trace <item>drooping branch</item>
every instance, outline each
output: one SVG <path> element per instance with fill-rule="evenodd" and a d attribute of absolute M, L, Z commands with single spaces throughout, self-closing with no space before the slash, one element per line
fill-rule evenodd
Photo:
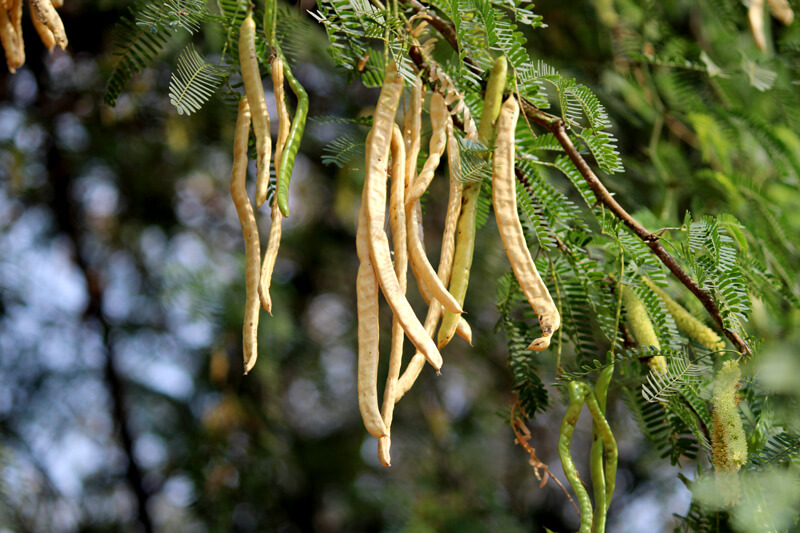
<path fill-rule="evenodd" d="M 751 355 L 751 350 L 739 334 L 725 327 L 721 313 L 712 295 L 707 291 L 701 288 L 662 245 L 658 235 L 651 233 L 617 202 L 573 144 L 567 133 L 567 127 L 561 118 L 551 115 L 522 100 L 520 103 L 524 114 L 527 119 L 551 132 L 558 141 L 583 178 L 595 194 L 598 200 L 639 237 L 674 275 L 685 286 L 695 295 L 726 336 L 743 356 Z M 456 51 L 461 51 L 455 28 L 452 23 L 437 16 L 416 0 L 401 0 L 418 14 L 427 19 L 430 23 Z M 412 46 L 409 55 L 423 75 L 430 73 L 430 67 L 420 50 Z M 471 58 L 466 57 L 464 61 L 471 65 L 475 65 Z"/>

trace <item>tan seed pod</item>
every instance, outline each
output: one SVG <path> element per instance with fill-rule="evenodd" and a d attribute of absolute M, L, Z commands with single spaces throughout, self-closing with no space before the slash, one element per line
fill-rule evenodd
<path fill-rule="evenodd" d="M 272 203 L 271 217 L 272 223 L 268 239 L 267 249 L 265 253 L 260 276 L 259 293 L 262 307 L 272 315 L 272 303 L 269 290 L 276 260 L 280 245 L 283 217 L 278 206 L 276 193 Z M 275 146 L 274 162 L 277 176 L 280 171 L 281 157 L 290 133 L 291 121 L 285 100 L 283 59 L 278 54 L 272 62 L 271 73 L 278 114 L 279 125 L 278 134 Z"/>
<path fill-rule="evenodd" d="M 266 199 L 269 182 L 269 172 L 271 149 L 270 124 L 258 62 L 255 49 L 255 24 L 251 13 L 248 13 L 241 26 L 239 44 L 239 53 L 241 72 L 246 93 L 252 114 L 253 128 L 256 138 L 257 162 L 256 169 L 256 207 L 260 207 Z"/>
<path fill-rule="evenodd" d="M 441 356 L 432 339 L 428 336 L 405 296 L 400 290 L 398 279 L 393 269 L 387 236 L 384 230 L 386 197 L 386 182 L 387 164 L 394 118 L 403 86 L 403 79 L 397 73 L 396 66 L 392 62 L 387 70 L 383 87 L 375 111 L 372 128 L 367 138 L 366 147 L 366 168 L 363 200 L 367 205 L 367 218 L 369 225 L 369 244 L 374 267 L 384 296 L 412 342 L 426 357 L 429 362 L 438 370 L 442 363 Z"/>
<path fill-rule="evenodd" d="M 448 117 L 447 132 L 448 142 L 447 146 L 450 176 L 450 192 L 442 242 L 442 247 L 439 266 L 437 272 L 438 279 L 444 284 L 448 284 L 452 268 L 455 244 L 455 232 L 461 204 L 462 194 L 462 187 L 459 179 L 460 159 L 458 151 L 458 145 L 453 132 L 452 118 Z M 416 353 L 410 362 L 398 383 L 395 399 L 396 402 L 411 388 L 418 377 L 424 365 L 424 360 L 420 353 Z M 431 301 L 424 325 L 429 335 L 433 335 L 437 323 L 442 313 L 442 306 L 435 301 Z M 467 336 L 471 344 L 471 331 L 466 321 L 461 317 L 459 324 L 463 334 Z"/>
<path fill-rule="evenodd" d="M 16 31 L 6 9 L 0 9 L 0 41 L 4 49 L 8 68 L 11 73 L 15 73 L 17 68 L 23 65 L 25 60 L 23 44 Z"/>
<path fill-rule="evenodd" d="M 391 143 L 392 167 L 390 205 L 390 225 L 392 230 L 394 253 L 395 271 L 399 281 L 401 291 L 405 294 L 407 286 L 407 269 L 408 259 L 406 245 L 406 232 L 404 203 L 405 193 L 405 150 L 402 133 L 399 127 L 394 124 Z M 401 368 L 405 334 L 399 321 L 396 316 L 393 320 L 389 369 L 383 398 L 382 415 L 387 432 L 386 436 L 379 438 L 378 456 L 382 465 L 387 467 L 391 465 L 390 449 L 391 445 L 391 427 L 395 402 L 396 388 Z"/>
<path fill-rule="evenodd" d="M 416 229 L 420 225 L 421 209 L 418 201 L 413 204 L 406 204 L 406 217 L 408 229 L 408 248 L 413 271 L 418 280 L 426 286 L 430 292 L 432 297 L 444 306 L 448 311 L 459 314 L 463 312 L 457 301 L 448 291 L 444 283 L 437 275 L 429 261 L 425 252 L 424 246 L 420 238 L 420 232 Z"/>
<path fill-rule="evenodd" d="M 248 161 L 248 141 L 250 126 L 250 114 L 247 99 L 240 100 L 234 142 L 233 166 L 230 190 L 242 228 L 245 244 L 246 266 L 246 297 L 243 328 L 244 366 L 246 374 L 254 367 L 257 357 L 257 337 L 259 317 L 259 298 L 258 294 L 260 263 L 260 242 L 254 212 L 246 191 L 246 180 Z"/>
<path fill-rule="evenodd" d="M 527 349 L 542 351 L 549 346 L 551 335 L 560 327 L 560 315 L 544 282 L 538 272 L 527 246 L 517 211 L 514 169 L 515 147 L 514 141 L 516 124 L 519 114 L 519 106 L 512 94 L 502 106 L 497 124 L 496 146 L 493 157 L 493 204 L 499 232 L 514 273 L 526 298 L 538 316 L 543 335 L 534 340 Z"/>
<path fill-rule="evenodd" d="M 764 26 L 764 0 L 751 0 L 749 9 L 748 10 L 748 18 L 752 34 L 756 45 L 762 52 L 766 51 L 766 40 Z"/>
<path fill-rule="evenodd" d="M 55 38 L 51 30 L 36 17 L 33 7 L 33 3 L 29 1 L 29 5 L 32 23 L 44 46 L 52 53 L 56 45 Z"/>
<path fill-rule="evenodd" d="M 56 45 L 63 49 L 67 49 L 68 41 L 63 24 L 60 17 L 54 8 L 50 0 L 30 0 L 34 12 L 34 16 L 52 32 Z"/>
<path fill-rule="evenodd" d="M 773 14 L 779 21 L 785 25 L 788 25 L 792 23 L 794 18 L 794 14 L 792 8 L 787 0 L 767 0 Z"/>
<path fill-rule="evenodd" d="M 379 315 L 378 284 L 369 249 L 369 230 L 366 212 L 366 201 L 362 196 L 362 203 L 359 211 L 356 242 L 357 253 L 360 261 L 356 282 L 358 327 L 358 395 L 359 407 L 365 427 L 372 436 L 379 438 L 387 434 L 378 402 L 377 381 L 379 358 Z"/>
<path fill-rule="evenodd" d="M 406 193 L 406 203 L 410 204 L 420 199 L 429 186 L 439 165 L 441 157 L 444 152 L 447 139 L 446 128 L 448 118 L 452 122 L 444 99 L 439 93 L 434 92 L 431 98 L 430 110 L 432 133 L 429 148 L 429 154 L 419 175 L 414 181 L 413 185 Z"/>

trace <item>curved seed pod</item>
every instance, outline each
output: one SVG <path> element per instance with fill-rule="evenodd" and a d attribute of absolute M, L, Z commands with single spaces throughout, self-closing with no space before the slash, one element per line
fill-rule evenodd
<path fill-rule="evenodd" d="M 34 16 L 52 32 L 56 44 L 62 49 L 66 49 L 68 42 L 63 23 L 50 0 L 30 0 L 34 12 Z"/>
<path fill-rule="evenodd" d="M 441 157 L 444 152 L 447 139 L 446 128 L 448 118 L 452 122 L 447 106 L 442 96 L 438 92 L 434 92 L 431 98 L 430 112 L 432 131 L 429 147 L 429 154 L 420 173 L 414 181 L 413 186 L 406 192 L 406 204 L 413 203 L 420 199 L 430 184 L 439 165 Z"/>
<path fill-rule="evenodd" d="M 421 125 L 421 115 L 423 104 L 422 81 L 418 75 L 412 88 L 410 98 L 410 105 L 404 116 L 403 129 L 406 156 L 405 175 L 405 189 L 407 190 L 414 183 L 416 176 L 416 171 L 417 159 L 420 149 L 421 141 L 420 137 Z"/>
<path fill-rule="evenodd" d="M 55 38 L 51 30 L 43 23 L 38 19 L 33 8 L 33 3 L 29 1 L 29 7 L 31 16 L 31 20 L 44 46 L 52 53 L 56 45 Z"/>
<path fill-rule="evenodd" d="M 437 276 L 427 257 L 421 235 L 421 209 L 418 201 L 408 202 L 408 190 L 406 196 L 406 209 L 405 218 L 407 226 L 408 247 L 412 271 L 423 293 L 423 283 L 429 293 L 428 302 L 432 296 L 445 305 L 447 309 L 459 314 L 462 312 L 460 305 L 447 290 L 445 286 Z M 416 159 L 420 146 L 419 138 L 420 130 L 422 101 L 421 84 L 417 84 L 412 90 L 411 101 L 411 106 L 404 119 L 404 128 L 407 132 L 406 145 L 411 153 L 406 153 L 406 186 L 415 182 Z M 432 104 L 432 108 L 437 108 L 437 122 L 434 127 L 439 127 L 438 121 L 441 121 L 442 137 L 446 138 L 446 108 L 443 98 L 435 93 L 433 99 L 439 104 Z M 434 148 L 433 139 L 430 144 L 432 153 Z M 443 107 L 445 114 L 440 114 Z"/>
<path fill-rule="evenodd" d="M 477 217 L 477 208 L 482 184 L 478 182 L 468 182 L 463 188 L 461 209 L 457 225 L 456 244 L 452 275 L 449 285 L 449 290 L 459 304 L 463 306 L 469 282 L 469 278 L 473 256 Z M 477 139 L 485 145 L 489 145 L 491 141 L 491 133 L 494 129 L 494 124 L 498 117 L 507 75 L 507 60 L 502 56 L 495 60 L 487 85 Z M 442 348 L 448 344 L 453 337 L 458 321 L 458 315 L 445 311 L 437 338 L 438 347 Z"/>
<path fill-rule="evenodd" d="M 274 267 L 279 249 L 282 230 L 282 214 L 277 205 L 277 194 L 273 200 L 271 215 L 272 224 L 270 230 L 267 248 L 262 265 L 259 288 L 259 294 L 262 306 L 267 312 L 271 314 L 272 303 L 269 291 Z M 276 140 L 274 160 L 276 168 L 276 175 L 280 175 L 280 168 L 283 151 L 290 133 L 291 122 L 285 100 L 283 58 L 278 54 L 273 61 L 271 71 L 279 123 L 278 135 Z"/>
<path fill-rule="evenodd" d="M 431 293 L 431 296 L 444 306 L 448 311 L 461 314 L 463 311 L 457 301 L 448 291 L 444 283 L 437 275 L 427 257 L 419 233 L 416 229 L 420 224 L 421 209 L 417 201 L 413 204 L 406 204 L 406 214 L 409 254 L 412 266 L 412 270 L 419 281 L 424 283 Z"/>
<path fill-rule="evenodd" d="M 629 287 L 622 285 L 622 297 L 625 304 L 628 326 L 633 336 L 637 343 L 644 347 L 653 347 L 660 351 L 660 345 L 651 321 L 644 305 L 635 292 Z M 666 359 L 662 356 L 658 355 L 648 359 L 648 364 L 651 370 L 663 373 L 667 371 Z"/>
<path fill-rule="evenodd" d="M 448 143 L 447 147 L 450 175 L 450 192 L 442 242 L 442 247 L 437 275 L 443 284 L 447 283 L 451 274 L 455 243 L 455 230 L 461 203 L 461 193 L 462 187 L 458 178 L 460 165 L 460 160 L 457 142 L 453 133 L 452 119 L 448 117 L 447 131 L 448 135 Z M 396 396 L 396 402 L 412 387 L 424 365 L 424 360 L 421 354 L 417 352 L 410 362 L 406 370 L 401 377 Z M 424 324 L 426 331 L 432 336 L 442 311 L 441 305 L 436 302 L 431 303 L 428 299 L 429 307 Z M 463 318 L 458 322 L 471 345 L 471 331 L 468 324 Z M 420 287 L 426 286 L 421 282 Z"/>
<path fill-rule="evenodd" d="M 240 100 L 234 143 L 234 151 L 233 166 L 230 190 L 242 228 L 245 243 L 246 265 L 246 295 L 243 330 L 244 366 L 246 374 L 254 367 L 257 357 L 257 335 L 259 316 L 259 299 L 258 295 L 260 251 L 259 235 L 254 213 L 245 188 L 248 160 L 248 141 L 250 125 L 250 113 L 247 99 Z"/>
<path fill-rule="evenodd" d="M 539 351 L 546 349 L 549 345 L 551 335 L 560 327 L 560 315 L 538 271 L 527 247 L 517 210 L 514 168 L 515 146 L 514 141 L 516 124 L 519 114 L 519 107 L 513 95 L 503 104 L 497 126 L 496 147 L 493 158 L 493 204 L 499 232 L 514 273 L 524 294 L 538 317 L 542 331 L 542 336 L 533 341 L 528 349 Z"/>
<path fill-rule="evenodd" d="M 609 506 L 614 487 L 606 483 L 606 475 L 603 462 L 604 457 L 603 442 L 596 422 L 593 427 L 592 444 L 590 455 L 590 462 L 595 505 L 592 530 L 598 532 L 604 531 L 607 510 Z M 608 388 L 613 377 L 614 366 L 612 363 L 599 374 L 594 393 L 601 414 L 605 413 Z"/>
<path fill-rule="evenodd" d="M 379 357 L 379 316 L 378 285 L 369 250 L 369 230 L 366 212 L 366 200 L 362 196 L 362 202 L 359 212 L 356 242 L 357 252 L 360 262 L 356 280 L 357 300 L 358 334 L 358 395 L 359 407 L 366 429 L 373 437 L 380 438 L 388 433 L 379 408 L 377 390 L 377 380 Z"/>
<path fill-rule="evenodd" d="M 12 26 L 13 26 L 18 45 L 17 52 L 17 68 L 23 65 L 25 61 L 25 53 L 22 26 L 23 4 L 23 0 L 8 0 L 7 4 L 8 14 Z"/>
<path fill-rule="evenodd" d="M 265 311 L 272 315 L 272 304 L 270 292 L 271 280 L 280 246 L 282 231 L 282 215 L 277 205 L 273 205 L 271 211 L 271 225 L 268 240 L 267 247 L 261 267 L 258 290 L 261 305 Z"/>
<path fill-rule="evenodd" d="M 748 12 L 748 18 L 752 34 L 756 45 L 762 52 L 766 52 L 766 40 L 764 28 L 764 0 L 751 0 Z"/>
<path fill-rule="evenodd" d="M 792 8 L 787 0 L 767 0 L 773 14 L 779 21 L 785 25 L 791 24 L 794 18 L 794 14 Z"/>
<path fill-rule="evenodd" d="M 239 42 L 239 57 L 242 77 L 248 101 L 252 114 L 253 128 L 256 138 L 257 162 L 256 169 L 256 206 L 260 207 L 266 199 L 269 181 L 269 168 L 271 149 L 270 124 L 258 62 L 255 49 L 255 24 L 251 12 L 248 13 L 241 26 Z"/>
<path fill-rule="evenodd" d="M 659 287 L 648 278 L 643 278 L 644 282 L 663 300 L 668 310 L 674 319 L 677 326 L 691 337 L 711 350 L 718 351 L 724 350 L 725 344 L 721 337 L 715 333 L 712 329 L 706 326 L 683 307 L 669 296 L 661 287 Z"/>
<path fill-rule="evenodd" d="M 401 291 L 397 277 L 393 269 L 387 236 L 384 230 L 386 195 L 386 166 L 389 154 L 390 140 L 394 118 L 403 86 L 403 79 L 397 73 L 396 66 L 392 62 L 387 70 L 383 87 L 375 111 L 373 126 L 367 138 L 366 147 L 366 168 L 364 190 L 364 198 L 369 226 L 369 245 L 374 268 L 385 297 L 409 338 L 437 370 L 441 367 L 442 359 L 432 339 L 428 336 L 405 296 Z"/>
<path fill-rule="evenodd" d="M 468 322 L 463 315 L 459 315 L 459 320 L 456 329 L 456 334 L 466 341 L 471 345 L 472 343 L 472 331 Z M 424 282 L 419 280 L 422 277 L 415 274 L 415 278 L 417 281 L 417 285 L 421 295 L 426 305 L 430 306 L 431 301 L 434 299 L 431 294 L 430 290 Z M 424 246 L 424 239 L 422 233 L 420 236 L 420 242 L 423 242 L 423 248 Z M 413 264 L 412 266 L 412 272 L 413 270 Z"/>
<path fill-rule="evenodd" d="M 592 506 L 588 493 L 582 483 L 581 479 L 571 455 L 571 446 L 574 430 L 584 403 L 585 390 L 576 382 L 570 382 L 568 386 L 569 394 L 569 404 L 561 424 L 558 447 L 558 451 L 564 472 L 577 498 L 580 509 L 580 526 L 579 533 L 590 533 L 592 522 Z"/>
<path fill-rule="evenodd" d="M 405 294 L 407 286 L 407 266 L 408 260 L 406 246 L 406 232 L 404 203 L 405 191 L 405 150 L 402 133 L 396 123 L 393 127 L 391 145 L 392 167 L 390 203 L 390 223 L 392 230 L 395 265 L 395 272 L 398 278 L 401 291 Z M 383 398 L 382 415 L 387 431 L 387 435 L 380 438 L 378 445 L 378 456 L 382 465 L 387 467 L 391 465 L 390 449 L 391 445 L 391 427 L 395 402 L 396 389 L 401 367 L 405 334 L 399 321 L 396 316 L 393 320 L 391 348 L 389 363 L 389 369 Z"/>
<path fill-rule="evenodd" d="M 588 409 L 593 418 L 594 427 L 598 434 L 602 443 L 603 468 L 604 472 L 604 507 L 607 509 L 614 491 L 618 459 L 618 451 L 616 442 L 611 429 L 596 397 L 594 392 L 585 384 L 581 384 L 584 390 L 585 400 Z"/>
<path fill-rule="evenodd" d="M 295 116 L 292 122 L 287 144 L 282 152 L 276 192 L 278 205 L 285 217 L 289 217 L 288 195 L 290 181 L 297 153 L 299 149 L 303 135 L 309 107 L 308 95 L 303 87 L 293 74 L 287 61 L 283 61 L 284 74 L 289 85 L 296 97 L 298 102 Z"/>
<path fill-rule="evenodd" d="M 25 62 L 24 46 L 15 29 L 8 15 L 8 10 L 0 8 L 0 41 L 4 49 L 8 68 L 11 73 L 15 73 L 17 68 L 21 67 Z"/>

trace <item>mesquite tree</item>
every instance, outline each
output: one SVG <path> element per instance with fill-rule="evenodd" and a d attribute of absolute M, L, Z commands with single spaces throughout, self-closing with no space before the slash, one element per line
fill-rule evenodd
<path fill-rule="evenodd" d="M 459 219 L 454 253 L 458 262 L 461 236 L 489 231 L 496 210 L 498 167 L 514 173 L 516 210 L 528 251 L 561 320 L 556 330 L 540 324 L 516 268 L 496 280 L 498 323 L 505 337 L 512 388 L 506 422 L 541 482 L 556 482 L 579 514 L 580 531 L 603 531 L 612 514 L 618 449 L 611 403 L 621 400 L 662 460 L 696 469 L 693 477 L 677 474 L 693 493 L 692 505 L 676 524 L 688 531 L 788 530 L 797 524 L 798 421 L 791 410 L 799 395 L 775 371 L 774 345 L 798 319 L 798 251 L 790 235 L 798 220 L 782 194 L 800 180 L 800 94 L 796 91 L 800 62 L 796 28 L 771 23 L 770 14 L 790 25 L 791 5 L 752 1 L 749 8 L 722 0 L 670 3 L 594 0 L 570 15 L 595 20 L 614 65 L 603 72 L 600 94 L 588 79 L 567 74 L 584 67 L 560 64 L 558 49 L 548 38 L 548 27 L 570 26 L 569 18 L 539 16 L 536 6 L 512 1 L 320 0 L 305 13 L 278 2 L 170 0 L 160 3 L 140 2 L 117 24 L 118 57 L 105 91 L 105 102 L 113 107 L 131 80 L 174 42 L 206 32 L 217 37 L 202 55 L 191 41 L 178 55 L 169 86 L 169 100 L 181 115 L 191 115 L 217 96 L 228 106 L 232 124 L 243 97 L 240 29 L 255 20 L 254 54 L 265 80 L 278 63 L 296 97 L 274 90 L 294 116 L 284 155 L 273 158 L 263 217 L 271 205 L 272 229 L 289 213 L 292 165 L 302 138 L 308 102 L 292 70 L 310 32 L 326 32 L 329 52 L 342 77 L 376 89 L 392 84 L 402 88 L 386 121 L 382 99 L 373 116 L 311 116 L 306 129 L 334 124 L 344 128 L 325 148 L 322 162 L 361 175 L 382 149 L 388 154 L 392 121 L 405 124 L 420 86 L 425 104 L 423 134 L 411 163 L 411 186 L 415 175 L 450 176 L 472 218 Z M 564 474 L 541 461 L 534 450 L 540 443 L 528 422 L 549 412 L 561 419 L 557 448 Z M 484 107 L 494 101 L 517 102 L 519 114 L 500 138 Z M 465 315 L 444 311 L 442 323 L 464 335 L 472 314 L 468 282 L 459 296 L 449 287 Z M 573 434 L 581 413 L 592 418 L 593 436 L 585 458 L 574 457 Z M 419 288 L 431 308 L 446 303 L 429 275 Z M 423 225 L 443 214 L 429 211 L 413 205 L 404 212 Z M 386 406 L 367 426 L 375 437 L 386 438 Z M 589 37 L 576 34 L 567 46 L 583 47 L 588 64 L 595 59 Z M 490 74 L 500 58 L 506 65 L 497 97 Z M 440 346 L 443 373 L 447 375 L 448 342 L 427 332 Z M 435 151 L 449 169 L 424 174 Z M 446 128 L 453 156 L 432 139 Z M 546 352 L 530 351 L 531 340 L 548 337 Z M 401 366 L 413 365 L 413 348 L 408 342 Z M 437 101 L 446 104 L 446 120 L 435 118 Z M 270 338 L 261 336 L 257 354 L 269 350 Z M 420 358 L 415 373 L 435 371 Z M 251 159 L 262 158 L 251 135 Z M 413 380 L 394 382 L 405 394 Z M 360 247 L 359 256 L 379 258 Z M 791 370 L 791 357 L 777 360 Z M 498 166 L 499 152 L 510 161 Z"/>

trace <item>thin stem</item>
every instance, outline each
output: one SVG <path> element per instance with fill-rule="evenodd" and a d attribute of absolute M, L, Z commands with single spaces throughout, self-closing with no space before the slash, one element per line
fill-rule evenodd
<path fill-rule="evenodd" d="M 624 270 L 625 261 L 624 260 L 624 255 L 621 244 L 619 244 L 619 252 L 620 264 L 617 287 L 617 305 L 615 317 L 614 335 L 606 363 L 609 363 L 608 359 L 609 357 L 613 363 L 614 354 L 621 316 L 622 298 L 622 281 Z"/>

